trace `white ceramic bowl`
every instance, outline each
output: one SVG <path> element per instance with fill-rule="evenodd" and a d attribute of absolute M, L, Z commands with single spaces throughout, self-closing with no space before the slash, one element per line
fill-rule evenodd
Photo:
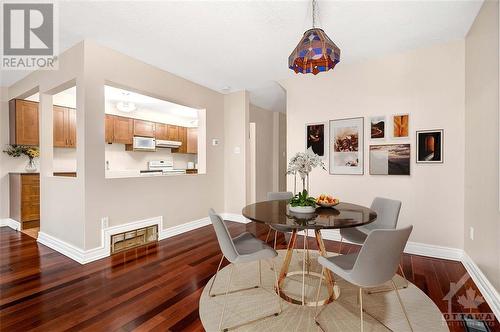
<path fill-rule="evenodd" d="M 288 206 L 290 212 L 299 213 L 311 213 L 315 212 L 315 207 L 311 206 L 302 206 L 292 207 L 290 204 L 289 207 Z"/>

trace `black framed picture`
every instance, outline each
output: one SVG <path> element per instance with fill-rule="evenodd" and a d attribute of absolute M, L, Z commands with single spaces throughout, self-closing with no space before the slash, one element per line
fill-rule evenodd
<path fill-rule="evenodd" d="M 306 150 L 311 148 L 314 153 L 321 157 L 325 157 L 327 152 L 327 142 L 325 139 L 325 123 L 312 123 L 310 124 L 306 124 Z"/>
<path fill-rule="evenodd" d="M 416 134 L 417 151 L 416 160 L 417 163 L 443 163 L 443 150 L 444 130 L 440 129 L 435 130 L 427 130 L 417 131 Z"/>

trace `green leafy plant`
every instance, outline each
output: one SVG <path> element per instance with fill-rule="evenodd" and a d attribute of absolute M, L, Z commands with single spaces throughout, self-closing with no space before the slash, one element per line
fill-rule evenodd
<path fill-rule="evenodd" d="M 290 199 L 289 204 L 293 207 L 301 207 L 310 206 L 315 207 L 316 205 L 316 199 L 313 197 L 308 195 L 307 189 L 306 191 L 305 189 L 301 192 L 300 192 Z"/>
<path fill-rule="evenodd" d="M 30 146 L 11 144 L 13 145 L 8 145 L 6 150 L 2 151 L 12 157 L 20 157 L 21 155 L 25 155 L 31 160 L 40 156 L 39 148 L 35 146 Z"/>

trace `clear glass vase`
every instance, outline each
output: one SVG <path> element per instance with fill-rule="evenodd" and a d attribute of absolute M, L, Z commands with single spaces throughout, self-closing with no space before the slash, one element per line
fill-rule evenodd
<path fill-rule="evenodd" d="M 29 160 L 26 166 L 25 167 L 26 172 L 31 173 L 37 172 L 37 166 L 33 158 L 29 158 Z"/>

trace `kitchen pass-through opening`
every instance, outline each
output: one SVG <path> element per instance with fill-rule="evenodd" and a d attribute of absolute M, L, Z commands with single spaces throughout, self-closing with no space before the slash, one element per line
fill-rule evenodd
<path fill-rule="evenodd" d="M 205 172 L 205 110 L 193 108 L 152 97 L 129 90 L 105 85 L 105 170 L 106 178 L 168 176 L 192 174 L 200 174 Z"/>

